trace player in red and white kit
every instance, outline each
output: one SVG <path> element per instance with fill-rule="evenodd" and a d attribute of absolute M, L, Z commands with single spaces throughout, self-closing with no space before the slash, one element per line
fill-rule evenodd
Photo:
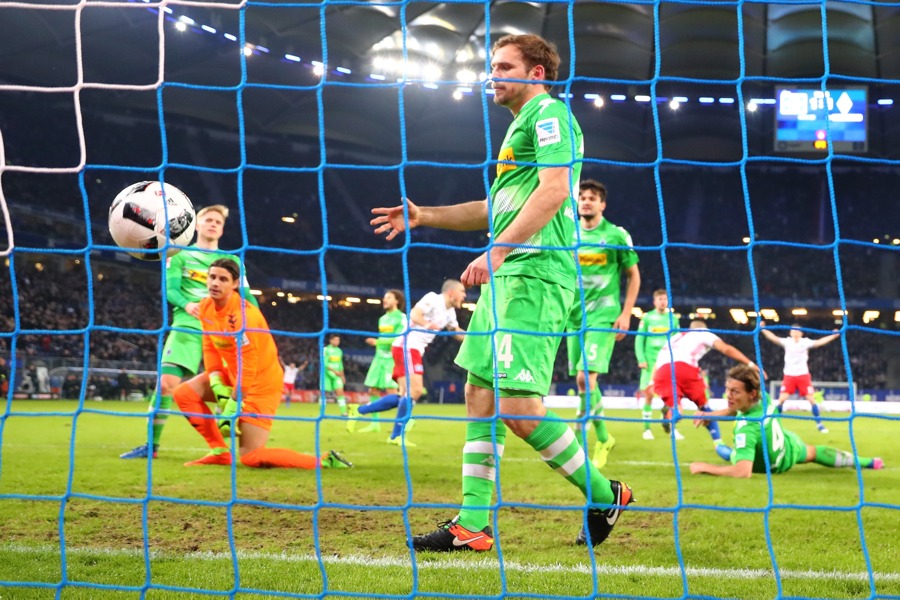
<path fill-rule="evenodd" d="M 668 346 L 664 346 L 659 352 L 654 369 L 653 381 L 654 391 L 664 401 L 663 416 L 667 419 L 671 410 L 678 405 L 680 399 L 686 397 L 696 404 L 701 412 L 710 412 L 707 402 L 706 385 L 700 371 L 699 360 L 713 349 L 743 364 L 756 368 L 755 364 L 739 350 L 725 342 L 715 334 L 708 330 L 705 322 L 701 320 L 691 321 L 689 330 L 680 332 L 672 336 Z M 731 449 L 722 443 L 718 423 L 714 421 L 704 421 L 703 424 L 708 428 L 719 456 L 730 461 Z M 663 425 L 668 434 L 667 424 Z"/>
<path fill-rule="evenodd" d="M 838 338 L 840 333 L 835 333 L 816 340 L 805 337 L 799 325 L 793 324 L 788 337 L 782 339 L 767 329 L 762 329 L 762 334 L 771 342 L 784 348 L 785 353 L 782 383 L 776 409 L 780 412 L 785 401 L 795 392 L 799 395 L 804 396 L 811 406 L 811 411 L 816 421 L 818 430 L 822 433 L 828 433 L 828 429 L 821 423 L 820 412 L 814 396 L 815 391 L 808 365 L 808 350 L 823 346 Z M 760 327 L 764 327 L 766 322 L 760 321 Z"/>
<path fill-rule="evenodd" d="M 375 401 L 357 408 L 351 408 L 350 418 L 397 408 L 397 417 L 392 433 L 387 442 L 394 445 L 412 447 L 417 445 L 407 440 L 404 434 L 412 407 L 424 391 L 424 367 L 422 358 L 426 349 L 436 336 L 436 332 L 445 330 L 463 332 L 457 321 L 456 310 L 462 307 L 467 292 L 460 281 L 449 279 L 444 282 L 440 293 L 428 292 L 410 311 L 409 333 L 396 337 L 391 347 L 394 364 L 392 378 L 398 383 L 399 389 L 396 394 L 388 394 Z M 462 341 L 462 335 L 453 336 Z"/>

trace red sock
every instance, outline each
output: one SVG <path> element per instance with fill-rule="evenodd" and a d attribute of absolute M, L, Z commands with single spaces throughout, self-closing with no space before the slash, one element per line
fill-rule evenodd
<path fill-rule="evenodd" d="M 228 448 L 221 433 L 218 428 L 216 420 L 208 407 L 199 395 L 186 384 L 181 384 L 175 390 L 173 396 L 175 401 L 181 410 L 186 413 L 201 413 L 209 416 L 191 416 L 185 415 L 189 422 L 205 439 L 211 449 Z"/>
<path fill-rule="evenodd" d="M 241 457 L 241 462 L 248 467 L 263 468 L 287 468 L 314 469 L 319 466 L 321 460 L 317 457 L 309 454 L 304 454 L 293 450 L 281 448 L 267 448 L 263 447 L 255 450 Z"/>

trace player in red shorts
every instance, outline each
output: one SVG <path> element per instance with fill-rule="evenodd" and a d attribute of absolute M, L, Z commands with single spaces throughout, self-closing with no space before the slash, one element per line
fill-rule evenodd
<path fill-rule="evenodd" d="M 728 357 L 754 368 L 754 363 L 739 350 L 723 341 L 715 334 L 708 330 L 705 322 L 701 320 L 691 321 L 689 330 L 679 332 L 670 338 L 669 346 L 664 346 L 659 352 L 655 366 L 653 379 L 654 391 L 664 402 L 663 414 L 665 418 L 677 405 L 677 400 L 687 398 L 696 404 L 701 411 L 710 412 L 707 402 L 706 385 L 700 373 L 699 360 L 713 348 Z M 725 460 L 730 460 L 731 449 L 723 444 L 717 421 L 704 421 L 714 442 L 717 454 Z M 673 379 L 675 386 L 673 391 Z"/>
<path fill-rule="evenodd" d="M 767 329 L 762 329 L 762 334 L 771 342 L 784 348 L 785 352 L 782 384 L 776 408 L 780 413 L 785 401 L 794 393 L 804 397 L 811 404 L 811 411 L 816 421 L 818 430 L 822 433 L 828 433 L 828 429 L 821 422 L 820 411 L 815 399 L 815 391 L 808 365 L 808 351 L 825 345 L 838 338 L 840 333 L 835 333 L 816 340 L 805 337 L 799 325 L 793 324 L 788 337 L 782 339 Z M 764 327 L 766 322 L 760 321 L 760 327 Z"/>

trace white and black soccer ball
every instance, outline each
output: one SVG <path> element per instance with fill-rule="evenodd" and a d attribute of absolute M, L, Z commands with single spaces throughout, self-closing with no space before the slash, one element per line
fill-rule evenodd
<path fill-rule="evenodd" d="M 193 239 L 196 223 L 196 215 L 190 199 L 179 189 L 168 183 L 162 184 L 158 181 L 145 181 L 128 186 L 116 196 L 109 209 L 108 227 L 115 243 L 126 250 L 133 257 L 147 261 L 159 261 L 163 258 L 161 249 L 166 245 L 166 220 L 168 220 L 169 246 L 166 256 L 172 256 L 181 250 L 173 245 L 188 246 Z"/>

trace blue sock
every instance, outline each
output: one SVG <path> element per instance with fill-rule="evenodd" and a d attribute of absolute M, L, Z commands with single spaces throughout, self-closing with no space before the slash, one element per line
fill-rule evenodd
<path fill-rule="evenodd" d="M 358 410 L 359 414 L 365 414 L 381 412 L 392 409 L 397 407 L 401 397 L 396 394 L 390 394 L 384 396 L 377 400 L 366 405 L 360 406 Z"/>
<path fill-rule="evenodd" d="M 818 404 L 813 403 L 811 406 L 811 411 L 815 419 L 818 426 L 821 427 L 822 425 L 820 414 L 820 410 Z"/>
<path fill-rule="evenodd" d="M 713 440 L 713 441 L 717 443 L 721 441 L 721 436 L 718 421 L 705 421 L 704 423 L 708 430 Z M 705 406 L 700 409 L 703 412 L 711 412 L 711 409 L 707 406 Z"/>
<path fill-rule="evenodd" d="M 394 439 L 400 436 L 408 420 L 407 417 L 410 413 L 410 400 L 406 397 L 402 397 L 397 407 L 397 412 L 396 419 L 390 439 Z"/>

